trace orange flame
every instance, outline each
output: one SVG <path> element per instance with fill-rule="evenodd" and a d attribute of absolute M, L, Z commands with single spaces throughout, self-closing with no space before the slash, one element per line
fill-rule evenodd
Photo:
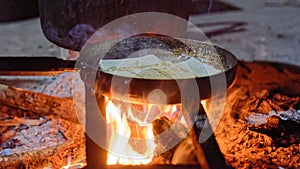
<path fill-rule="evenodd" d="M 118 164 L 123 165 L 143 165 L 150 163 L 152 160 L 153 154 L 154 148 L 155 150 L 154 138 L 152 130 L 152 123 L 141 123 L 131 122 L 125 117 L 130 113 L 131 113 L 129 108 L 127 115 L 120 113 L 120 107 L 116 107 L 112 101 L 108 100 L 106 108 L 106 118 L 108 126 L 109 131 L 108 132 L 108 144 L 109 142 L 108 148 L 109 150 L 107 162 L 108 165 L 114 165 Z M 146 150 L 141 151 L 137 150 L 134 143 L 143 145 L 138 146 Z M 134 138 L 131 137 L 134 135 Z M 135 133 L 132 132 L 135 131 Z"/>
<path fill-rule="evenodd" d="M 211 104 L 210 106 L 211 103 L 210 100 L 206 99 L 208 100 L 201 100 L 201 103 L 206 113 L 209 113 L 211 106 L 210 108 Z"/>

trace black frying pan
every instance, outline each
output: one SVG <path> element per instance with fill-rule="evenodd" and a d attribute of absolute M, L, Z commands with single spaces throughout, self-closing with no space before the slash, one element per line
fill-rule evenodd
<path fill-rule="evenodd" d="M 113 90 L 113 95 L 125 100 L 129 96 L 132 101 L 145 101 L 150 92 L 156 89 L 161 90 L 167 97 L 167 104 L 179 103 L 181 102 L 182 92 L 199 92 L 200 99 L 206 99 L 211 97 L 211 93 L 224 92 L 224 87 L 217 81 L 224 80 L 225 82 L 225 91 L 233 82 L 235 77 L 237 66 L 237 59 L 233 54 L 221 48 L 198 41 L 185 39 L 175 39 L 170 37 L 154 34 L 144 34 L 140 35 L 136 35 L 123 40 L 117 43 L 104 55 L 103 60 L 116 59 L 123 59 L 137 51 L 145 49 L 160 49 L 151 51 L 157 51 L 164 50 L 167 55 L 172 53 L 172 57 L 179 57 L 183 54 L 200 59 L 205 63 L 211 65 L 220 71 L 220 73 L 204 76 L 192 78 L 185 78 L 185 77 L 173 79 L 173 78 L 166 79 L 156 78 L 128 77 L 103 71 L 101 67 L 96 70 L 93 68 L 89 69 L 87 65 L 85 70 L 82 70 L 81 75 L 88 85 L 93 86 L 97 96 L 104 95 L 111 96 Z M 89 67 L 96 67 L 99 65 L 93 61 L 93 56 L 97 56 L 97 52 L 92 54 L 88 50 L 81 53 L 84 54 L 91 55 L 86 62 L 87 63 L 95 64 Z M 91 71 L 97 71 L 95 81 L 95 77 L 91 77 L 93 73 L 88 73 Z M 195 81 L 197 84 L 197 90 L 192 85 Z M 103 44 L 99 46 L 105 48 Z M 213 85 L 212 82 L 218 82 Z"/>

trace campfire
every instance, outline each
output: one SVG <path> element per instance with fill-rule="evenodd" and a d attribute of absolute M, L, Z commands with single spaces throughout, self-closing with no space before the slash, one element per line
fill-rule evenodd
<path fill-rule="evenodd" d="M 285 65 L 268 63 L 240 63 L 241 65 L 237 72 L 237 79 L 233 87 L 229 90 L 225 108 L 223 118 L 216 131 L 216 138 L 223 154 L 228 164 L 237 168 L 245 166 L 256 166 L 262 168 L 270 166 L 283 166 L 292 168 L 298 165 L 299 156 L 297 156 L 299 141 L 299 133 L 298 129 L 299 121 L 299 87 L 292 90 L 288 86 L 299 83 L 299 68 Z M 1 100 L 1 138 L 2 142 L 1 149 L 1 168 L 27 166 L 27 168 L 37 168 L 38 166 L 64 168 L 83 168 L 87 163 L 83 161 L 86 157 L 84 151 L 85 144 L 82 131 L 76 136 L 76 130 L 81 131 L 79 124 L 71 122 L 60 116 L 55 116 L 40 112 L 39 114 L 32 111 L 11 107 L 7 101 Z M 110 128 L 111 133 L 121 133 L 117 129 L 116 120 L 127 120 L 119 125 L 127 124 L 127 131 L 116 136 L 130 136 L 123 150 L 130 150 L 129 155 L 134 153 L 134 157 L 142 157 L 131 159 L 129 163 L 120 159 L 118 155 L 114 154 L 110 158 L 109 151 L 105 164 L 114 168 L 118 166 L 134 165 L 139 167 L 153 165 L 157 168 L 162 168 L 154 164 L 158 162 L 173 164 L 167 154 L 174 151 L 172 160 L 176 155 L 178 151 L 182 158 L 183 152 L 175 150 L 166 151 L 167 153 L 160 156 L 156 154 L 157 144 L 154 139 L 142 140 L 146 137 L 155 138 L 155 124 L 169 124 L 180 117 L 180 105 L 170 105 L 163 108 L 159 116 L 148 116 L 146 120 L 142 118 L 132 119 L 128 115 L 136 115 L 137 110 L 145 109 L 145 114 L 152 109 L 159 109 L 150 105 L 145 104 L 124 107 L 124 103 L 117 100 L 106 98 L 107 118 L 107 124 Z M 190 152 L 195 152 L 196 159 L 184 164 L 183 168 L 199 168 L 199 161 L 197 157 L 198 147 L 191 131 L 176 148 L 180 149 L 184 145 L 191 145 Z M 275 73 L 285 80 L 285 84 L 278 80 L 271 77 Z M 35 142 L 31 149 L 26 142 L 25 136 Z M 202 101 L 205 111 L 209 112 L 209 101 Z M 8 84 L 14 80 L 7 80 L 7 77 L 2 77 L 1 84 Z M 257 72 L 263 72 L 264 78 L 256 78 Z M 78 149 L 73 145 L 77 137 L 79 142 Z M 118 111 L 131 112 L 122 116 Z M 55 79 L 63 79 L 67 76 L 59 75 Z M 107 139 L 111 139 L 113 134 L 108 134 Z M 22 92 L 18 89 L 14 88 L 15 93 Z M 49 139 L 43 142 L 37 138 Z M 138 148 L 130 145 L 142 145 Z M 41 131 L 36 136 L 35 131 Z M 136 140 L 140 144 L 133 144 Z M 82 154 L 76 157 L 75 153 Z M 282 75 L 279 70 L 284 70 Z M 184 121 L 178 120 L 184 125 Z M 248 91 L 252 94 L 247 96 Z M 258 154 L 265 154 L 258 157 Z M 139 129 L 140 134 L 136 134 Z M 248 70 L 252 70 L 250 74 Z"/>
<path fill-rule="evenodd" d="M 131 166 L 141 167 L 146 166 L 172 166 L 196 168 L 202 167 L 207 169 L 211 165 L 226 167 L 224 159 L 216 142 L 213 133 L 207 150 L 198 143 L 200 127 L 196 133 L 191 119 L 199 120 L 203 123 L 207 118 L 200 101 L 211 96 L 207 87 L 208 75 L 201 75 L 193 82 L 192 75 L 182 72 L 187 79 L 179 79 L 182 77 L 174 74 L 179 81 L 174 80 L 162 74 L 162 79 L 149 79 L 146 71 L 142 72 L 147 79 L 133 79 L 130 89 L 132 96 L 128 97 L 123 91 L 124 78 L 117 79 L 118 83 L 111 83 L 111 76 L 110 72 L 99 70 L 99 72 L 104 79 L 95 79 L 95 92 L 97 103 L 92 106 L 99 106 L 101 115 L 105 118 L 105 133 L 102 137 L 106 139 L 107 150 L 100 147 L 92 150 L 89 146 L 90 137 L 84 138 L 83 131 L 78 122 L 72 100 L 70 98 L 69 88 L 61 87 L 68 82 L 79 83 L 77 71 L 66 73 L 56 74 L 54 78 L 36 80 L 43 86 L 35 86 L 32 79 L 37 78 L 25 76 L 19 84 L 14 83 L 20 79 L 11 79 L 3 78 L 4 87 L 0 88 L 3 94 L 1 99 L 2 104 L 19 111 L 15 114 L 10 114 L 8 110 L 2 110 L 9 115 L 3 123 L 20 123 L 16 125 L 27 126 L 16 131 L 16 135 L 8 136 L 2 146 L 2 156 L 7 162 L 2 166 L 21 166 L 25 165 L 34 166 L 69 168 L 81 166 L 85 164 L 90 167 L 94 159 L 101 162 L 100 166 L 92 166 L 96 168 L 103 167 L 109 168 Z M 181 66 L 184 70 L 184 65 L 195 63 L 217 65 L 208 68 L 215 74 L 224 71 L 229 86 L 233 81 L 235 72 L 236 61 L 233 55 L 222 49 L 217 48 L 223 58 L 222 62 L 214 59 L 205 53 L 198 56 L 199 49 L 212 50 L 208 45 L 193 41 L 187 41 L 193 48 L 189 49 L 180 41 L 164 36 L 149 35 L 134 36 L 131 43 L 137 43 L 150 40 L 150 47 L 159 47 L 164 49 L 171 44 L 171 51 L 179 53 L 178 58 L 172 58 L 177 65 L 172 67 L 162 61 L 154 59 L 152 64 L 157 67 L 177 69 Z M 9 148 L 21 149 L 32 145 L 38 145 L 32 156 L 30 148 L 23 151 L 15 151 L 10 152 Z M 192 94 L 190 81 L 201 91 L 201 98 Z M 87 98 L 85 107 L 81 107 L 81 112 L 85 108 L 87 113 L 90 112 L 89 102 Z M 86 159 L 82 158 L 85 154 L 81 151 L 86 139 Z M 181 52 L 188 52 L 194 57 L 187 59 L 187 55 L 181 56 Z M 189 104 L 182 104 L 181 98 L 188 98 Z M 28 155 L 30 160 L 24 164 L 21 160 Z M 113 47 L 108 55 L 118 55 Z M 154 56 L 160 53 L 155 53 L 144 57 L 156 58 Z M 33 133 L 28 139 L 23 132 Z M 124 48 L 120 56 L 131 50 Z M 39 159 L 35 159 L 41 152 L 45 152 Z M 86 93 L 88 94 L 90 84 L 86 85 Z M 215 155 L 208 156 L 206 152 L 210 152 Z M 22 156 L 16 162 L 12 159 Z M 149 69 L 148 74 L 152 71 L 158 69 Z M 86 116 L 88 125 L 90 117 Z M 196 118 L 197 114 L 204 118 Z M 212 157 L 216 163 L 211 163 Z M 202 84 L 205 88 L 198 88 Z M 167 42 L 163 45 L 159 45 L 163 42 Z M 83 76 L 85 70 L 81 70 Z M 24 140 L 30 140 L 27 144 Z M 196 60 L 195 57 L 202 57 Z M 144 38 L 141 42 L 139 38 Z M 177 85 L 182 85 L 180 89 Z M 213 144 L 213 149 L 209 148 Z M 185 64 L 181 63 L 187 60 Z"/>
<path fill-rule="evenodd" d="M 145 87 L 141 88 L 143 83 L 139 83 L 130 90 L 136 96 L 140 96 L 146 91 L 148 97 L 126 97 L 119 85 L 108 85 L 110 81 L 109 77 L 105 82 L 100 79 L 96 80 L 97 101 L 96 106 L 103 110 L 101 115 L 105 118 L 105 138 L 108 150 L 98 147 L 91 149 L 89 137 L 85 135 L 82 126 L 78 121 L 70 94 L 70 88 L 60 87 L 71 81 L 81 82 L 77 71 L 53 73 L 47 77 L 43 71 L 42 76 L 6 75 L 0 77 L 0 127 L 1 133 L 0 168 L 57 168 L 66 169 L 90 167 L 94 160 L 101 163 L 101 167 L 106 168 L 199 168 L 225 168 L 229 166 L 236 168 L 249 167 L 257 168 L 278 167 L 295 168 L 299 167 L 299 114 L 300 106 L 299 92 L 299 68 L 283 64 L 259 62 L 240 62 L 235 82 L 228 91 L 225 104 L 225 109 L 213 111 L 223 103 L 213 105 L 210 98 L 200 99 L 195 118 L 195 124 L 190 128 L 181 103 L 177 99 L 176 94 L 169 92 L 164 99 L 155 102 L 155 96 L 160 95 L 163 88 L 160 81 L 160 90 L 155 90 Z M 203 122 L 208 118 L 212 124 L 219 111 L 223 111 L 222 119 L 215 129 L 211 129 L 215 133 L 204 143 L 199 142 L 199 135 L 203 127 Z M 171 86 L 169 82 L 167 87 Z"/>

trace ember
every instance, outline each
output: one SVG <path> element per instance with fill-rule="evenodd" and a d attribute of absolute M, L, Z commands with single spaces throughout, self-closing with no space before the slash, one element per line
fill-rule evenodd
<path fill-rule="evenodd" d="M 300 87 L 299 75 L 300 69 L 297 67 L 281 64 L 261 62 L 255 63 L 247 63 L 241 62 L 237 74 L 237 79 L 235 85 L 229 90 L 224 113 L 223 118 L 216 131 L 216 137 L 221 149 L 228 163 L 235 168 L 299 168 L 300 164 L 299 147 L 300 142 L 299 133 Z"/>
<path fill-rule="evenodd" d="M 53 168 L 59 168 L 65 163 L 63 159 L 67 158 L 66 155 L 71 155 L 76 158 L 74 162 L 85 159 L 85 154 L 83 144 L 84 144 L 83 131 L 80 125 L 59 118 L 54 116 L 48 116 L 37 120 L 40 124 L 29 125 L 25 124 L 17 123 L 19 121 L 37 121 L 34 119 L 20 119 L 16 117 L 11 120 L 4 120 L 6 125 L 8 122 L 15 121 L 16 126 L 6 126 L 0 127 L 1 133 L 0 161 L 2 161 L 0 167 L 13 166 L 17 168 L 20 166 L 27 165 L 34 168 L 39 167 L 51 166 Z M 25 162 L 22 157 L 28 157 Z"/>
<path fill-rule="evenodd" d="M 85 164 L 85 146 L 84 148 L 85 141 L 84 132 L 82 126 L 77 122 L 77 118 L 70 99 L 71 95 L 70 87 L 64 88 L 60 86 L 68 82 L 79 79 L 74 79 L 73 73 L 67 72 L 63 74 L 59 74 L 56 72 L 51 72 L 54 74 L 46 75 L 42 73 L 39 77 L 39 72 L 35 72 L 35 76 L 0 76 L 0 131 L 0 168 L 60 168 L 66 165 L 70 168 L 82 168 Z M 52 106 L 58 106 L 57 114 L 49 110 L 53 108 Z M 69 162 L 67 162 L 69 157 L 74 158 Z M 63 113 L 63 109 L 68 110 Z M 61 113 L 66 115 L 60 116 Z M 61 102 L 58 104 L 53 102 Z"/>
<path fill-rule="evenodd" d="M 7 155 L 18 154 L 34 150 L 41 150 L 49 147 L 56 146 L 65 142 L 66 140 L 64 136 L 59 130 L 58 126 L 57 121 L 53 119 L 41 124 L 41 125 L 30 127 L 24 128 L 20 128 L 16 130 L 15 134 L 10 135 L 11 137 L 6 141 L 2 143 L 2 151 L 0 151 L 0 155 Z M 15 130 L 11 128 L 10 130 L 6 132 L 15 131 Z"/>

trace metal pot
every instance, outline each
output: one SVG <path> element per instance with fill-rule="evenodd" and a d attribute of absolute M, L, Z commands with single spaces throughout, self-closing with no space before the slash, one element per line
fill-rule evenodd
<path fill-rule="evenodd" d="M 43 31 L 48 40 L 62 47 L 73 50 L 80 51 L 82 46 L 84 45 L 86 41 L 91 35 L 93 33 L 104 25 L 123 16 L 130 14 L 142 12 L 162 12 L 172 14 L 188 20 L 189 13 L 188 11 L 191 0 L 150 0 L 152 1 L 144 0 L 72 0 L 38 0 L 39 4 L 40 18 Z"/>

